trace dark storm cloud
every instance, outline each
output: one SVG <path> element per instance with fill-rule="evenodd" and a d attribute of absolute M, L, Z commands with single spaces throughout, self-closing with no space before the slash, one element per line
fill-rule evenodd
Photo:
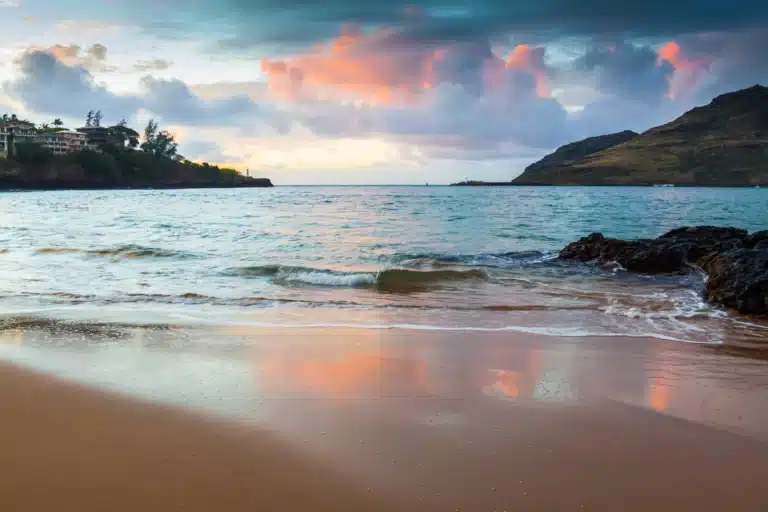
<path fill-rule="evenodd" d="M 635 100 L 647 100 L 654 101 L 662 98 L 669 88 L 669 80 L 675 69 L 668 61 L 659 62 L 658 52 L 647 46 L 640 46 L 624 41 L 617 42 L 597 44 L 592 46 L 573 63 L 574 69 L 593 74 L 595 81 L 595 86 L 598 91 Z"/>
<path fill-rule="evenodd" d="M 720 33 L 685 36 L 677 39 L 687 56 L 692 59 L 710 59 L 712 62 L 710 67 L 712 79 L 703 84 L 696 93 L 696 101 L 703 103 L 709 101 L 713 96 L 759 84 L 768 85 L 768 30 L 751 30 L 734 34 Z"/>
<path fill-rule="evenodd" d="M 690 32 L 731 30 L 764 24 L 768 18 L 768 3 L 751 0 L 735 0 L 728 2 L 710 0 L 646 1 L 623 2 L 612 0 L 546 0 L 530 1 L 488 0 L 424 0 L 412 2 L 378 0 L 365 2 L 346 0 L 336 0 L 313 3 L 300 0 L 224 0 L 217 2 L 198 0 L 167 0 L 161 8 L 154 2 L 147 2 L 146 9 L 134 9 L 134 16 L 145 16 L 144 25 L 160 31 L 166 28 L 178 31 L 179 27 L 213 23 L 232 30 L 223 40 L 227 47 L 241 47 L 269 43 L 306 43 L 333 36 L 341 23 L 356 23 L 366 26 L 396 25 L 415 43 L 426 41 L 442 42 L 512 33 L 529 35 L 543 40 L 565 36 L 592 36 L 608 34 L 631 36 L 667 36 Z"/>

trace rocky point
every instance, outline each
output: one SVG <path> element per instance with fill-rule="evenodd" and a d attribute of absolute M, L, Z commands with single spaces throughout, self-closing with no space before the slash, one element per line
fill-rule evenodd
<path fill-rule="evenodd" d="M 749 234 L 746 230 L 730 227 L 699 226 L 678 228 L 654 239 L 623 240 L 608 238 L 599 233 L 594 233 L 568 245 L 560 252 L 559 259 L 603 264 L 617 263 L 629 271 L 644 274 L 680 274 L 702 269 L 708 276 L 705 292 L 709 300 L 746 314 L 768 314 L 768 230 Z"/>

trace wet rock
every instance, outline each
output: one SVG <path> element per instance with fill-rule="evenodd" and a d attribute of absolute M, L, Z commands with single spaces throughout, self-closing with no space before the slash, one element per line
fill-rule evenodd
<path fill-rule="evenodd" d="M 762 249 L 739 249 L 720 254 L 714 257 L 709 261 L 704 269 L 709 276 L 706 286 L 706 292 L 709 298 L 715 302 L 748 314 L 768 314 L 768 245 L 761 241 Z"/>
<path fill-rule="evenodd" d="M 744 248 L 757 248 L 757 246 L 761 246 L 766 247 L 766 243 L 768 242 L 768 230 L 764 230 L 753 233 L 746 238 L 744 242 Z"/>
<path fill-rule="evenodd" d="M 629 271 L 645 274 L 678 274 L 690 272 L 699 267 L 709 275 L 706 288 L 706 296 L 711 300 L 744 313 L 759 314 L 768 314 L 768 231 L 760 231 L 749 235 L 746 230 L 728 227 L 699 226 L 678 228 L 655 239 L 623 240 L 608 238 L 599 233 L 594 233 L 568 245 L 560 252 L 559 259 L 603 264 L 618 263 Z"/>

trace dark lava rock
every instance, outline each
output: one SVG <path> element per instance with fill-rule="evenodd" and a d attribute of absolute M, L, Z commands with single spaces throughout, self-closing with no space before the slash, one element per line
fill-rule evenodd
<path fill-rule="evenodd" d="M 749 248 L 756 248 L 760 246 L 768 247 L 765 242 L 768 242 L 768 230 L 764 230 L 753 233 L 746 238 L 744 243 L 744 247 Z"/>
<path fill-rule="evenodd" d="M 713 301 L 743 313 L 756 314 L 768 314 L 768 245 L 760 244 L 765 246 L 761 249 L 739 249 L 720 254 L 712 258 L 704 269 L 709 275 L 706 287 L 707 296 Z"/>
<path fill-rule="evenodd" d="M 744 313 L 768 314 L 768 231 L 760 231 L 750 235 L 743 229 L 706 226 L 676 228 L 656 239 L 622 240 L 607 238 L 599 233 L 594 233 L 568 245 L 560 252 L 559 259 L 604 264 L 617 263 L 629 271 L 645 274 L 680 274 L 689 272 L 698 266 L 710 275 L 705 289 L 709 299 Z"/>

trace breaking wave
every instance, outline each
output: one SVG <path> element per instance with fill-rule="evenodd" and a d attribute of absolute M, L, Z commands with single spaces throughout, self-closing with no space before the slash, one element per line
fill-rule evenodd
<path fill-rule="evenodd" d="M 402 292 L 415 291 L 448 284 L 457 281 L 483 281 L 488 279 L 487 273 L 481 269 L 453 270 L 446 269 L 422 270 L 399 268 L 386 269 L 376 272 L 348 272 L 332 270 L 274 265 L 265 265 L 230 269 L 227 273 L 231 275 L 254 277 L 268 277 L 278 284 L 287 285 L 307 285 L 337 287 L 370 287 L 382 291 Z"/>

